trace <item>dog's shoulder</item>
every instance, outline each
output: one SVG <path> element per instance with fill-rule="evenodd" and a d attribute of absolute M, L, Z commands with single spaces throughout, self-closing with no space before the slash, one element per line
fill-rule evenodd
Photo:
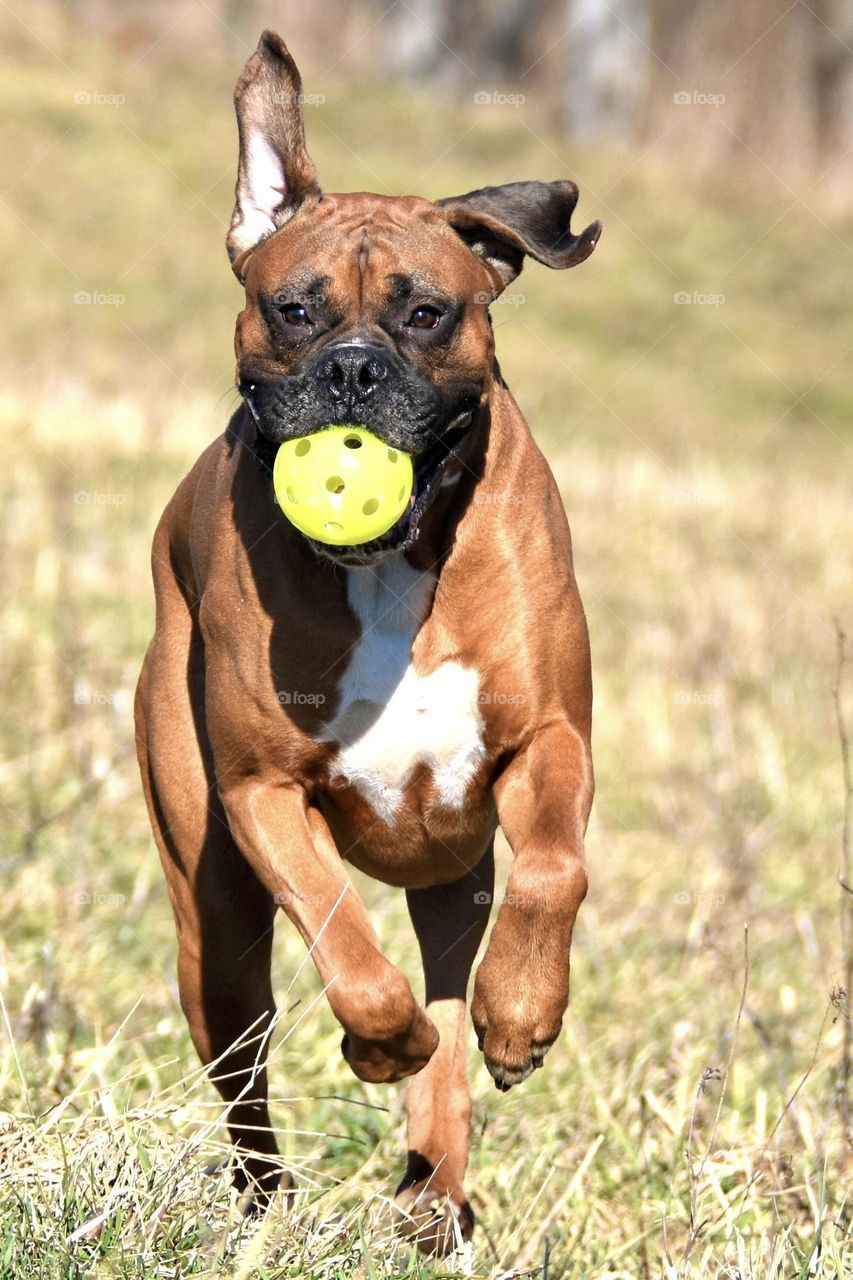
<path fill-rule="evenodd" d="M 208 546 L 210 529 L 221 503 L 222 491 L 235 460 L 235 437 L 233 420 L 225 431 L 204 449 L 179 484 L 160 517 L 153 539 L 152 562 L 155 584 L 161 574 L 168 573 L 179 581 L 185 594 L 192 598 L 201 596 L 205 565 L 198 563 L 198 550 Z"/>

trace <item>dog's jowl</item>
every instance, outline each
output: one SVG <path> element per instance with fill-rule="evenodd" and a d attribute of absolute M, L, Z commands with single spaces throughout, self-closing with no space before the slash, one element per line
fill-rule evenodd
<path fill-rule="evenodd" d="M 593 788 L 590 742 L 591 691 L 587 631 L 573 572 L 569 531 L 555 482 L 496 366 L 489 307 L 530 257 L 554 269 L 580 264 L 598 242 L 598 223 L 575 235 L 569 227 L 578 192 L 571 181 L 512 183 L 442 200 L 323 193 L 304 143 L 299 73 L 279 36 L 266 32 L 234 91 L 240 140 L 236 204 L 226 243 L 246 299 L 235 328 L 240 409 L 175 491 L 153 538 L 156 626 L 137 688 L 137 737 L 144 788 L 177 924 L 180 996 L 195 1045 L 228 1105 L 238 1183 L 258 1206 L 284 1181 L 269 1120 L 263 1046 L 276 1014 L 269 973 L 273 920 L 279 905 L 304 937 L 343 1032 L 342 1054 L 357 1077 L 376 1083 L 414 1077 L 408 1087 L 409 1159 L 396 1194 L 400 1224 L 426 1251 L 445 1252 L 474 1228 L 464 1189 L 470 1126 L 466 1017 L 469 974 L 488 923 L 493 893 L 493 837 L 499 824 L 513 852 L 507 888 L 474 981 L 471 1014 L 486 1068 L 504 1091 L 539 1067 L 558 1034 L 568 998 L 571 931 L 586 888 L 583 841 Z M 403 514 L 371 541 L 315 539 L 297 530 L 276 501 L 272 470 L 279 446 L 346 424 L 412 459 L 413 478 Z M 405 892 L 426 975 L 425 1008 L 387 958 L 347 875 L 347 863 Z M 326 486 L 337 496 L 346 482 L 336 475 Z"/>

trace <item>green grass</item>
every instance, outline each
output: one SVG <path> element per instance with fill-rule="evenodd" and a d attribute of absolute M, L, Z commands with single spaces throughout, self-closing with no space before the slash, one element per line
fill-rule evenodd
<path fill-rule="evenodd" d="M 850 624 L 852 319 L 842 288 L 853 250 L 852 227 L 805 203 L 763 205 L 722 180 L 700 188 L 655 157 L 588 154 L 543 130 L 532 111 L 440 108 L 391 89 L 347 85 L 338 71 L 305 86 L 328 100 L 308 113 L 309 141 L 327 186 L 443 195 L 493 181 L 571 175 L 581 186 L 580 218 L 602 217 L 606 233 L 592 261 L 566 277 L 529 267 L 494 311 L 502 367 L 554 465 L 569 511 L 595 655 L 597 796 L 588 842 L 592 888 L 576 929 L 572 1011 L 544 1072 L 504 1097 L 494 1090 L 470 1038 L 475 1140 L 468 1188 L 480 1223 L 473 1250 L 443 1269 L 447 1274 L 534 1275 L 563 1278 L 851 1276 L 851 1231 L 836 1094 L 842 1027 L 837 871 L 843 791 L 832 705 L 836 615 Z M 0 1274 L 18 1277 L 425 1276 L 431 1269 L 393 1239 L 385 1203 L 402 1168 L 402 1089 L 357 1083 L 338 1054 L 339 1033 L 294 931 L 281 925 L 274 960 L 284 1016 L 272 1068 L 276 1123 L 301 1189 L 295 1208 L 258 1223 L 235 1218 L 225 1176 L 205 1176 L 202 1166 L 226 1152 L 216 1096 L 197 1067 L 175 995 L 173 926 L 142 803 L 131 747 L 130 696 L 153 619 L 147 544 L 162 506 L 199 449 L 223 427 L 233 402 L 231 340 L 240 294 L 223 250 L 235 161 L 229 93 L 237 68 L 127 65 L 92 42 L 58 44 L 64 66 L 8 19 L 13 52 L 0 87 L 5 113 L 0 272 L 9 295 L 2 399 L 3 714 L 0 725 L 3 807 L 0 984 L 7 1033 L 0 1044 Z M 388 952 L 416 980 L 415 952 L 400 893 L 358 879 Z M 121 107 L 73 104 L 78 91 L 124 92 Z M 117 306 L 74 303 L 79 290 L 124 296 Z M 676 292 L 726 295 L 722 305 L 674 303 Z"/>

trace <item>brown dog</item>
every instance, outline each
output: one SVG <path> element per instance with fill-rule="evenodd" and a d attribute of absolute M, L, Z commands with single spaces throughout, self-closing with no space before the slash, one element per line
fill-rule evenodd
<path fill-rule="evenodd" d="M 138 749 L 144 787 L 177 925 L 181 1000 L 195 1045 L 229 1107 L 229 1130 L 242 1155 L 238 1180 L 262 1198 L 280 1178 L 267 1107 L 265 1052 L 275 1013 L 269 973 L 273 921 L 279 904 L 307 942 L 343 1034 L 342 1053 L 358 1078 L 376 1083 L 416 1074 L 408 1096 L 409 1165 L 396 1195 L 403 1222 L 424 1249 L 442 1253 L 474 1226 L 463 1187 L 471 1119 L 464 1028 L 468 976 L 488 920 L 493 889 L 493 836 L 499 823 L 514 853 L 508 887 L 475 982 L 471 1013 L 487 1068 L 501 1090 L 526 1079 L 558 1035 L 567 1003 L 571 930 L 586 889 L 583 841 L 594 786 L 590 753 L 591 686 L 586 625 L 573 573 L 569 531 L 555 482 L 496 366 L 488 307 L 530 256 L 555 269 L 586 259 L 601 233 L 597 222 L 575 237 L 568 227 L 578 190 L 569 181 L 515 183 L 433 203 L 418 198 L 322 194 L 304 144 L 299 73 L 280 37 L 266 31 L 235 88 L 241 159 L 228 250 L 247 297 L 235 334 L 242 407 L 181 484 L 156 529 L 153 552 L 157 623 L 137 692 Z M 416 461 L 415 502 L 387 534 L 357 549 L 320 545 L 296 532 L 275 505 L 270 468 L 278 444 L 335 422 L 362 425 Z M 345 862 L 405 892 L 426 973 L 425 1011 L 386 957 L 346 874 Z"/>

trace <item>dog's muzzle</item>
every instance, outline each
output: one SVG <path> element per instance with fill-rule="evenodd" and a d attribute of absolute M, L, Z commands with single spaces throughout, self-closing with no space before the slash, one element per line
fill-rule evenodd
<path fill-rule="evenodd" d="M 337 548 L 308 539 L 320 554 L 344 563 L 365 563 L 410 545 L 417 538 L 420 522 L 437 494 L 443 474 L 463 443 L 480 398 L 480 387 L 458 385 L 449 396 L 394 354 L 371 342 L 351 338 L 330 343 L 297 371 L 274 382 L 242 381 L 239 387 L 257 428 L 255 451 L 262 468 L 271 470 L 277 448 L 284 440 L 310 434 L 332 424 L 363 426 L 389 445 L 412 455 L 416 477 L 412 505 L 390 531 L 369 543 L 353 548 Z"/>

